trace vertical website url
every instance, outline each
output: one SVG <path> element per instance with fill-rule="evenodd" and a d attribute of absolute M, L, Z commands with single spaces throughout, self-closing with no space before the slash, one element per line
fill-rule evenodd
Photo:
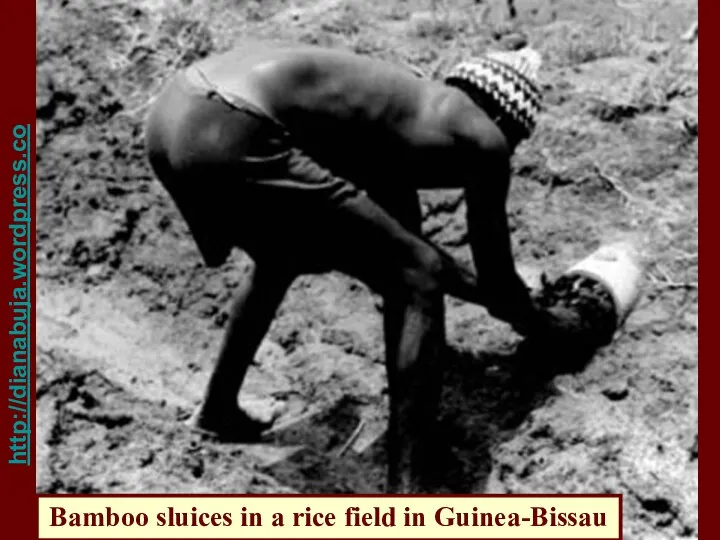
<path fill-rule="evenodd" d="M 7 301 L 11 314 L 11 327 L 8 331 L 12 344 L 11 375 L 8 380 L 9 386 L 8 408 L 12 417 L 12 432 L 9 438 L 10 464 L 31 464 L 30 444 L 32 430 L 31 385 L 31 365 L 30 361 L 31 339 L 31 297 L 30 293 L 31 273 L 29 264 L 31 243 L 31 125 L 15 125 L 13 129 L 13 151 L 17 154 L 12 163 L 12 219 L 8 226 L 12 239 L 12 298 Z"/>

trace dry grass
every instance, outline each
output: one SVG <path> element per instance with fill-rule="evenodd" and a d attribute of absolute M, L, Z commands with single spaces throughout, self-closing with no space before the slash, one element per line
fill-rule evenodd
<path fill-rule="evenodd" d="M 417 16 L 413 18 L 413 23 L 410 28 L 409 35 L 412 37 L 435 39 L 445 41 L 453 39 L 457 33 L 464 29 L 464 22 L 452 20 L 448 17 L 437 18 L 431 15 Z"/>
<path fill-rule="evenodd" d="M 696 96 L 698 91 L 698 81 L 697 58 L 694 63 L 688 60 L 688 47 L 674 47 L 665 53 L 663 58 L 657 58 L 657 67 L 641 80 L 635 92 L 634 101 L 642 108 L 665 109 L 672 100 L 679 97 L 689 97 Z"/>
<path fill-rule="evenodd" d="M 70 17 L 60 11 L 72 11 L 76 8 L 54 4 L 38 22 L 38 64 L 44 57 L 62 54 L 71 49 L 73 53 L 75 70 L 81 70 L 86 76 L 101 80 L 114 92 L 124 108 L 122 114 L 134 117 L 140 115 L 169 74 L 215 51 L 213 36 L 202 11 L 195 7 L 169 2 L 159 9 L 149 10 L 118 3 L 93 2 L 94 7 L 82 10 L 83 16 Z"/>
<path fill-rule="evenodd" d="M 629 56 L 635 53 L 635 47 L 630 35 L 624 32 L 602 26 L 596 27 L 581 23 L 569 23 L 555 26 L 547 37 L 541 41 L 540 48 L 546 61 L 551 65 L 560 67 L 577 65 L 605 58 L 619 56 Z"/>
<path fill-rule="evenodd" d="M 500 35 L 511 32 L 516 26 L 510 22 L 504 4 L 493 3 L 471 0 L 428 0 L 428 11 L 418 12 L 410 17 L 409 34 L 412 37 L 436 39 L 442 41 L 457 40 L 462 41 L 471 37 Z"/>

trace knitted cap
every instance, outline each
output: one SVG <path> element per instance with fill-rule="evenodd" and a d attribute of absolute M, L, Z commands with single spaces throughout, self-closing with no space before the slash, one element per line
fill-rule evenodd
<path fill-rule="evenodd" d="M 529 137 L 534 128 L 541 104 L 541 94 L 537 84 L 537 75 L 542 62 L 540 54 L 532 48 L 527 47 L 518 51 L 506 52 L 491 52 L 475 60 L 460 63 L 453 68 L 445 78 L 446 82 L 461 80 L 471 84 L 495 102 L 506 115 L 508 120 L 515 122 L 520 131 L 525 137 Z"/>

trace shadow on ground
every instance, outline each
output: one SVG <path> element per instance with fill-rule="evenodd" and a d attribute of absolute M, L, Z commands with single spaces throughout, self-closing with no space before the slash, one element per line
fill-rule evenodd
<path fill-rule="evenodd" d="M 491 351 L 478 354 L 448 348 L 437 446 L 434 450 L 433 469 L 430 473 L 431 491 L 438 493 L 484 493 L 493 464 L 492 451 L 495 445 L 509 438 L 534 409 L 541 407 L 555 392 L 551 383 L 556 374 L 581 370 L 592 358 L 593 352 L 558 348 L 527 340 L 510 353 Z M 380 398 L 371 403 L 347 397 L 329 410 L 276 432 L 272 438 L 272 444 L 288 449 L 289 457 L 268 467 L 266 472 L 292 489 L 307 493 L 378 493 L 383 491 L 386 466 L 385 438 L 382 432 L 386 422 L 386 410 Z M 357 435 L 358 426 L 371 415 L 379 432 L 374 442 L 359 452 L 348 451 L 349 442 Z"/>

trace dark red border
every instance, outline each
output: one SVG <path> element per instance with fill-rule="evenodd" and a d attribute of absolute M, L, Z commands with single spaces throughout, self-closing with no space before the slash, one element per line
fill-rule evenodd
<path fill-rule="evenodd" d="M 16 123 L 34 125 L 35 116 L 32 99 L 35 94 L 35 5 L 28 2 L 15 2 L 12 9 L 6 10 L 0 41 L 6 64 L 6 81 L 1 90 L 5 99 L 0 110 L 0 154 L 7 170 L 14 157 L 12 149 L 12 128 Z M 5 490 L 2 508 L 2 537 L 20 540 L 37 538 L 37 505 L 38 497 L 35 493 L 35 467 L 10 466 L 2 459 L 2 477 Z M 719 465 L 713 457 L 716 443 L 709 430 L 703 439 L 709 458 L 705 460 L 702 467 L 704 476 L 700 491 L 706 504 L 702 505 L 704 517 L 702 529 L 708 539 L 713 532 L 720 532 L 720 528 L 710 516 L 714 511 L 709 502 L 716 495 L 714 479 Z M 699 381 L 699 402 L 701 410 L 710 411 L 717 384 L 717 355 L 713 355 L 714 340 L 699 338 L 699 349 L 708 360 L 702 369 L 703 376 Z M 698 206 L 707 209 L 708 215 L 714 216 L 717 211 L 715 207 L 720 197 L 716 196 L 717 184 L 720 173 L 716 160 L 706 157 L 701 164 L 704 177 L 709 179 L 703 187 L 705 196 Z M 714 79 L 714 69 L 705 73 L 702 95 L 711 96 L 701 102 L 708 119 L 710 114 L 717 116 L 717 95 L 710 86 Z M 715 270 L 716 261 L 712 251 L 708 251 L 708 257 L 703 259 L 701 273 L 708 275 Z M 0 189 L 0 207 L 9 215 L 12 194 L 9 189 Z M 9 236 L 0 233 L 0 258 L 7 259 L 10 252 Z M 9 267 L 5 263 L 0 285 L 0 294 L 8 299 L 11 285 L 5 276 Z M 709 293 L 717 297 L 718 280 L 704 280 L 706 298 Z M 717 31 L 704 36 L 708 50 L 716 50 Z M 702 0 L 706 18 L 720 8 L 709 0 Z M 715 128 L 713 124 L 706 134 L 705 148 L 710 152 Z M 1 414 L 0 426 L 4 434 L 9 432 L 9 415 Z M 7 334 L 0 331 L 0 346 L 4 352 L 10 350 Z M 0 328 L 5 328 L 11 317 L 5 309 L 0 317 L 4 324 Z M 215 497 L 223 495 L 204 495 L 172 494 L 173 497 Z M 715 310 L 703 309 L 708 318 L 706 324 L 712 324 Z M 706 220 L 703 234 L 710 242 L 710 220 Z M 270 497 L 315 497 L 312 495 L 266 495 Z M 36 212 L 32 224 L 33 242 L 36 234 Z M 34 272 L 35 258 L 33 253 L 29 266 Z M 35 297 L 33 297 L 32 318 L 35 322 Z M 33 194 L 38 183 L 33 173 Z M 33 429 L 32 444 L 34 459 L 35 433 Z M 34 376 L 35 346 L 33 342 L 33 372 Z M 164 497 L 169 495 L 142 495 L 150 497 Z M 346 497 L 367 497 L 363 495 L 352 495 Z M 715 306 L 708 301 L 703 306 Z M 597 497 L 600 495 L 583 495 L 587 497 Z M 36 394 L 33 384 L 33 400 Z M 704 412 L 699 418 L 707 418 Z M 564 495 L 550 495 L 557 498 Z M 121 497 L 132 495 L 115 495 Z"/>
<path fill-rule="evenodd" d="M 6 10 L 0 33 L 0 48 L 3 52 L 5 82 L 2 86 L 3 102 L 0 111 L 0 161 L 4 173 L 0 187 L 0 207 L 3 216 L 0 237 L 0 258 L 5 261 L 0 272 L 0 304 L 4 306 L 0 319 L 0 342 L 2 373 L 1 381 L 11 376 L 11 344 L 8 332 L 12 316 L 5 303 L 12 300 L 11 263 L 11 236 L 7 235 L 12 203 L 12 162 L 19 157 L 13 150 L 13 127 L 18 124 L 31 125 L 32 131 L 30 138 L 32 145 L 31 209 L 33 213 L 30 238 L 32 244 L 28 260 L 28 267 L 34 279 L 35 269 L 35 243 L 36 233 L 34 207 L 36 186 L 35 173 L 35 106 L 34 101 L 36 81 L 35 68 L 36 33 L 35 20 L 35 3 L 17 2 Z M 8 465 L 9 450 L 5 444 L 2 454 L 2 483 L 5 488 L 2 507 L 2 536 L 8 538 L 24 539 L 37 537 L 37 504 L 35 494 L 35 468 L 34 464 L 35 434 L 34 408 L 31 404 L 32 435 L 30 439 L 29 448 L 33 465 Z M 12 430 L 11 413 L 7 408 L 8 390 L 5 386 L 1 408 L 0 430 L 4 433 L 2 440 L 7 441 Z M 33 340 L 31 355 L 32 360 L 31 379 L 31 403 L 35 401 L 35 349 Z M 31 330 L 34 335 L 35 307 L 35 286 L 31 281 Z"/>
<path fill-rule="evenodd" d="M 428 498 L 447 499 L 470 498 L 540 498 L 544 497 L 553 498 L 583 498 L 587 499 L 606 498 L 614 498 L 618 500 L 619 518 L 618 536 L 596 539 L 600 540 L 623 540 L 623 494 L 488 494 L 484 495 L 472 494 L 430 495 L 423 494 L 403 495 L 349 494 L 330 495 L 316 494 L 285 494 L 231 495 L 227 494 L 221 495 L 204 494 L 200 495 L 190 494 L 146 494 L 139 495 L 133 494 L 96 495 L 92 496 L 76 494 L 48 495 L 38 495 L 38 498 L 91 498 L 95 497 L 124 498 L 172 498 L 271 498 L 334 499 L 381 498 L 387 499 Z M 241 537 L 245 540 L 288 540 L 279 538 L 261 538 Z M 155 537 L 154 540 L 171 540 L 178 537 Z M 443 537 L 443 540 L 465 540 L 457 537 Z M 370 540 L 392 540 L 379 537 L 366 537 Z M 348 540 L 345 538 L 329 538 L 325 540 Z M 580 538 L 569 538 L 565 540 L 588 540 Z M 483 540 L 504 540 L 499 538 L 487 538 Z M 409 538 L 399 538 L 393 540 L 413 540 Z M 47 540 L 61 540 L 51 538 Z"/>
<path fill-rule="evenodd" d="M 720 528 L 715 511 L 710 501 L 717 499 L 718 461 L 715 457 L 718 449 L 712 412 L 717 405 L 715 398 L 718 394 L 717 383 L 720 378 L 718 371 L 718 349 L 713 332 L 704 338 L 698 335 L 698 352 L 705 360 L 701 370 L 698 358 L 698 433 L 704 417 L 706 428 L 703 437 L 705 458 L 702 467 L 703 477 L 699 485 L 698 495 L 705 503 L 698 506 L 698 535 L 701 529 L 706 539 L 720 536 Z M 715 202 L 719 199 L 718 186 L 714 180 L 720 177 L 720 163 L 716 158 L 718 153 L 714 121 L 705 134 L 705 144 L 698 139 L 699 148 L 705 148 L 705 158 L 699 161 L 699 176 L 705 180 L 701 191 L 698 187 L 698 206 L 700 215 L 711 216 L 706 219 L 701 233 L 698 227 L 699 246 L 710 246 L 699 267 L 699 276 L 718 276 L 717 254 L 712 247 L 717 245 L 716 229 L 718 212 Z M 716 98 L 718 87 L 714 74 L 705 70 L 703 78 L 698 80 L 700 91 L 697 105 L 706 113 L 706 119 L 718 119 L 718 104 Z M 714 326 L 717 310 L 713 309 L 718 298 L 719 282 L 715 279 L 703 279 L 704 302 L 699 303 L 699 315 L 702 310 L 704 325 Z M 718 33 L 708 25 L 705 37 L 706 51 L 718 51 L 719 42 Z M 717 3 L 710 0 L 701 0 L 706 22 L 716 18 L 720 9 Z M 706 195 L 700 199 L 700 191 Z"/>

